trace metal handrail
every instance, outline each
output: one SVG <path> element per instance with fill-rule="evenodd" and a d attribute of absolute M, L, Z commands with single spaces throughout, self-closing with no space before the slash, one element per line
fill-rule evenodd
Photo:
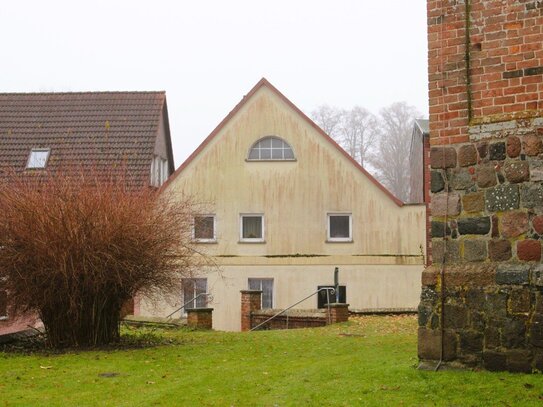
<path fill-rule="evenodd" d="M 328 316 L 330 319 L 330 304 L 329 297 L 330 293 L 333 294 L 335 293 L 335 289 L 330 287 L 324 287 L 326 288 L 321 288 L 299 301 L 285 309 L 277 313 L 263 322 L 249 330 L 253 331 L 272 320 L 281 315 L 287 311 L 291 309 L 297 305 L 322 291 L 326 290 L 327 291 L 327 295 L 328 305 L 327 303 L 328 311 Z"/>
<path fill-rule="evenodd" d="M 185 303 L 180 307 L 166 317 L 166 319 L 168 319 L 170 318 L 176 313 L 182 309 L 187 305 L 194 301 L 201 296 L 205 295 L 210 297 L 210 294 L 208 293 L 200 293 L 191 300 Z M 209 299 L 208 300 L 209 302 Z"/>

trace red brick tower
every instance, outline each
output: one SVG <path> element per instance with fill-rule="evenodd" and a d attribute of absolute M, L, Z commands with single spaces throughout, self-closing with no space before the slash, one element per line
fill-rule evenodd
<path fill-rule="evenodd" d="M 543 225 L 543 0 L 428 0 L 428 9 L 430 134 L 431 228 L 433 263 L 423 274 L 423 286 L 419 311 L 419 357 L 428 367 L 440 362 L 483 367 L 494 370 L 531 371 L 535 368 L 543 370 L 543 266 L 541 262 Z"/>

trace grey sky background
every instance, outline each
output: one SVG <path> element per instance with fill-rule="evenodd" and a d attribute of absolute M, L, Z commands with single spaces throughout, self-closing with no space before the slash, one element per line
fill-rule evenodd
<path fill-rule="evenodd" d="M 166 90 L 176 167 L 181 164 L 261 77 L 265 77 L 301 109 L 308 114 L 317 106 L 324 103 L 345 108 L 360 105 L 374 112 L 396 101 L 406 101 L 417 108 L 425 118 L 428 114 L 427 80 L 426 0 L 276 0 L 269 2 L 252 0 L 206 1 L 128 1 L 120 0 L 98 1 L 9 1 L 0 2 L 0 35 L 1 41 L 0 92 L 143 90 Z"/>

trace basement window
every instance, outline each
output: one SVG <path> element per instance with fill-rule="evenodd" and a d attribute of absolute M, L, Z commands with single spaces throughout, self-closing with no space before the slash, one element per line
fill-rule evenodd
<path fill-rule="evenodd" d="M 27 163 L 26 168 L 29 169 L 42 169 L 46 167 L 50 153 L 50 149 L 40 149 L 36 148 L 31 150 Z"/>
<path fill-rule="evenodd" d="M 329 213 L 327 216 L 328 220 L 327 235 L 327 242 L 352 242 L 352 215 L 349 213 Z"/>
<path fill-rule="evenodd" d="M 186 309 L 201 308 L 207 307 L 207 295 L 205 295 L 207 292 L 207 278 L 189 278 L 187 279 L 182 279 L 183 299 L 183 304 L 186 304 L 184 308 L 184 313 L 186 313 Z"/>
<path fill-rule="evenodd" d="M 215 227 L 215 215 L 200 215 L 194 217 L 193 228 L 193 240 L 197 242 L 203 243 L 207 243 L 216 242 Z"/>
<path fill-rule="evenodd" d="M 273 284 L 274 280 L 269 278 L 248 278 L 248 288 L 251 290 L 262 290 L 261 303 L 261 309 L 269 309 L 273 308 Z"/>

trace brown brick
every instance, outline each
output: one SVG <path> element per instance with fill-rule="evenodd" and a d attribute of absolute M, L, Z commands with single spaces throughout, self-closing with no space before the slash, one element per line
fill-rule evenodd
<path fill-rule="evenodd" d="M 542 152 L 542 143 L 541 138 L 536 135 L 528 135 L 523 138 L 524 149 L 524 153 L 529 156 L 536 156 Z"/>
<path fill-rule="evenodd" d="M 459 194 L 455 193 L 441 193 L 439 194 L 435 194 L 432 196 L 431 207 L 431 212 L 433 216 L 457 216 L 460 212 L 460 198 Z"/>
<path fill-rule="evenodd" d="M 530 177 L 529 166 L 528 161 L 520 161 L 516 160 L 514 161 L 509 161 L 504 164 L 504 172 L 506 177 L 509 182 L 514 183 L 518 183 L 528 181 Z"/>
<path fill-rule="evenodd" d="M 491 165 L 482 165 L 477 168 L 477 185 L 482 188 L 485 188 L 495 186 L 497 183 L 495 166 L 490 164 Z"/>
<path fill-rule="evenodd" d="M 484 196 L 484 192 L 477 192 L 475 193 L 470 193 L 463 196 L 462 199 L 463 210 L 466 212 L 479 212 L 484 210 L 484 203 L 485 205 Z"/>
<path fill-rule="evenodd" d="M 432 269 L 427 269 L 427 270 L 422 271 L 421 282 L 423 286 L 433 286 L 437 284 L 437 271 Z"/>
<path fill-rule="evenodd" d="M 458 153 L 458 162 L 461 167 L 464 167 L 476 164 L 477 162 L 477 152 L 475 147 L 472 143 L 467 145 L 464 145 L 459 148 Z"/>
<path fill-rule="evenodd" d="M 519 260 L 526 261 L 541 261 L 541 243 L 537 240 L 528 239 L 521 241 L 517 242 L 517 256 Z"/>
<path fill-rule="evenodd" d="M 431 167 L 435 169 L 441 168 L 442 169 L 448 168 L 452 168 L 456 167 L 456 159 L 457 161 L 456 150 L 452 147 L 432 147 L 430 153 Z"/>
<path fill-rule="evenodd" d="M 486 142 L 478 142 L 476 146 L 479 156 L 482 159 L 486 158 L 486 157 L 488 153 L 488 143 Z"/>
<path fill-rule="evenodd" d="M 503 237 L 515 237 L 527 232 L 529 224 L 528 223 L 528 217 L 527 213 L 519 211 L 509 211 L 505 212 L 501 219 L 501 226 L 500 230 Z"/>
<path fill-rule="evenodd" d="M 503 261 L 508 260 L 512 257 L 511 248 L 511 243 L 507 240 L 491 240 L 488 244 L 488 248 L 490 260 L 495 261 Z"/>
<path fill-rule="evenodd" d="M 531 297 L 529 289 L 525 288 L 517 288 L 512 290 L 509 299 L 509 308 L 512 313 L 525 313 L 529 312 L 531 303 Z"/>
<path fill-rule="evenodd" d="M 418 330 L 418 354 L 419 358 L 429 360 L 439 360 L 441 356 L 441 330 L 434 330 L 420 327 Z M 456 339 L 454 335 L 446 330 L 443 339 L 443 360 L 453 360 L 456 356 Z"/>
<path fill-rule="evenodd" d="M 538 215 L 540 216 L 535 216 L 532 220 L 532 224 L 535 232 L 539 234 L 543 234 L 543 215 Z"/>
<path fill-rule="evenodd" d="M 494 214 L 493 216 L 492 214 L 492 229 L 491 234 L 492 238 L 497 238 L 500 236 L 499 227 L 499 221 L 498 216 Z"/>
<path fill-rule="evenodd" d="M 509 136 L 506 141 L 506 145 L 507 155 L 512 158 L 514 158 L 518 157 L 521 151 L 521 143 L 519 138 L 515 136 Z"/>

